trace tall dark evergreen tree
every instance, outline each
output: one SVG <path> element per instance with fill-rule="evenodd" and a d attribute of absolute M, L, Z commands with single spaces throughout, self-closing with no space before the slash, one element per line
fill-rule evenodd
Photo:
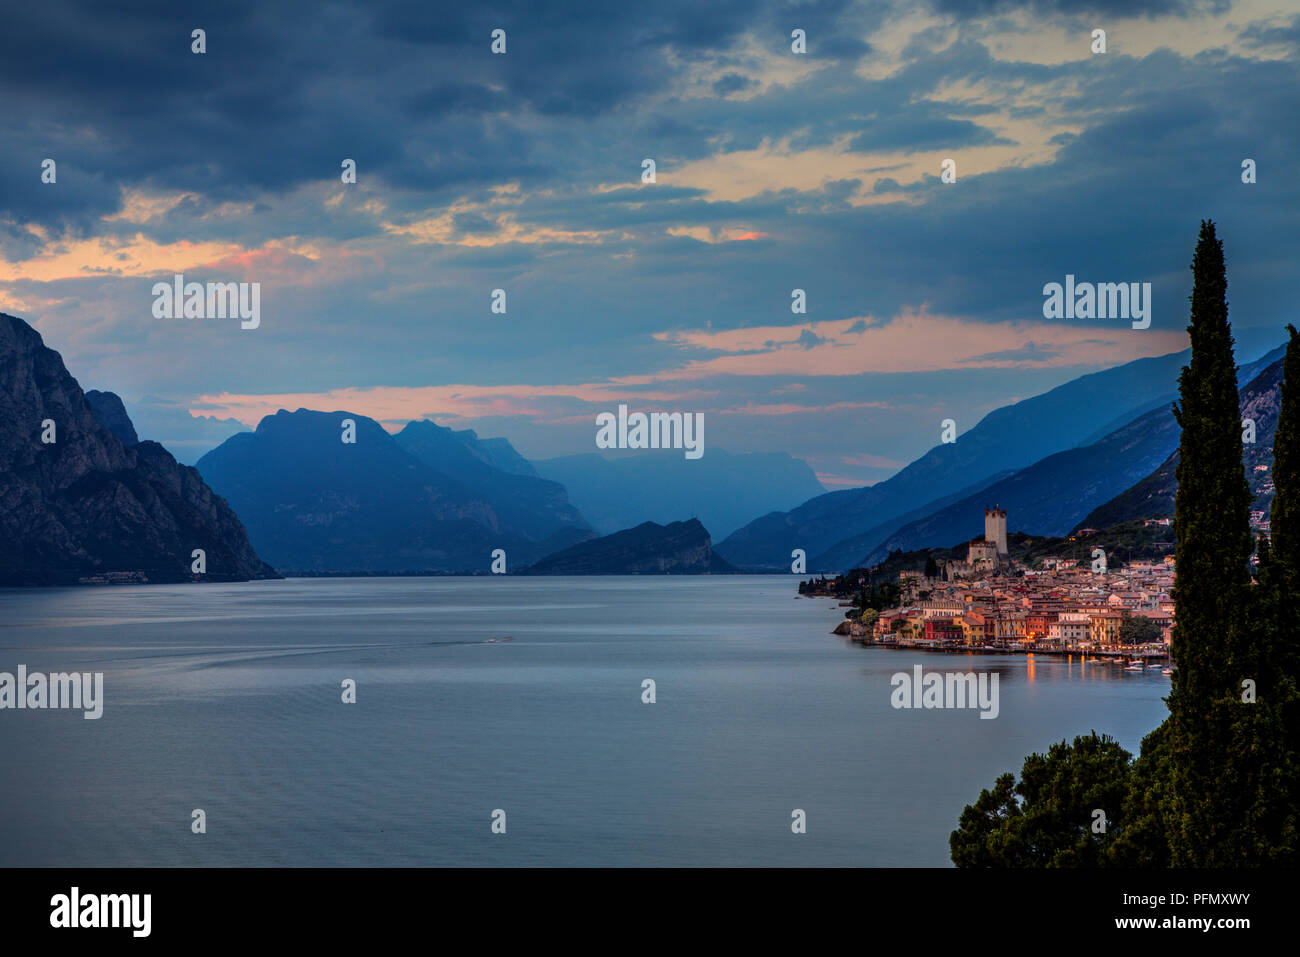
<path fill-rule="evenodd" d="M 1300 575 L 1300 336 L 1294 326 L 1288 324 L 1289 340 L 1284 361 L 1279 419 L 1273 446 L 1273 475 L 1275 494 L 1271 505 L 1270 522 L 1273 558 L 1279 568 L 1293 579 Z"/>
<path fill-rule="evenodd" d="M 1192 354 L 1179 379 L 1180 401 L 1174 411 L 1181 428 L 1175 509 L 1176 545 L 1175 623 L 1170 650 L 1176 662 L 1170 704 L 1171 808 L 1167 816 L 1171 861 L 1176 866 L 1211 866 L 1226 863 L 1221 856 L 1237 821 L 1239 795 L 1230 792 L 1241 783 L 1224 780 L 1232 747 L 1231 728 L 1241 701 L 1243 673 L 1250 657 L 1246 617 L 1251 581 L 1247 563 L 1254 548 L 1248 522 L 1251 494 L 1243 471 L 1241 425 L 1232 335 L 1229 327 L 1223 249 L 1212 222 L 1203 221 L 1192 265 L 1194 276 L 1189 326 Z"/>
<path fill-rule="evenodd" d="M 1300 639 L 1295 626 L 1295 614 L 1300 608 L 1300 447 L 1296 444 L 1300 429 L 1300 337 L 1293 326 L 1288 326 L 1289 338 L 1283 370 L 1279 419 L 1273 443 L 1273 478 L 1275 492 L 1270 515 L 1271 540 L 1261 537 L 1259 572 L 1253 616 L 1261 657 L 1257 670 L 1260 676 L 1259 706 L 1238 723 L 1236 735 L 1260 753 L 1261 764 L 1248 814 L 1259 863 L 1295 865 L 1300 862 Z"/>
<path fill-rule="evenodd" d="M 1294 614 L 1300 606 L 1300 336 L 1294 326 L 1288 324 L 1289 340 L 1284 362 L 1279 419 L 1274 440 L 1273 478 L 1275 491 L 1270 516 L 1273 558 L 1278 570 L 1278 613 L 1283 617 L 1278 621 L 1279 665 L 1296 687 L 1300 689 L 1300 633 L 1285 616 Z M 1300 734 L 1295 722 L 1300 716 L 1293 715 L 1289 727 L 1293 735 Z M 1292 746 L 1300 746 L 1293 736 Z"/>

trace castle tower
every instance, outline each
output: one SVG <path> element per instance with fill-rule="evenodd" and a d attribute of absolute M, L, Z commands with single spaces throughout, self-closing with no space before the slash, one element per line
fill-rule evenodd
<path fill-rule="evenodd" d="M 1000 558 L 1008 557 L 1008 550 L 1006 524 L 1006 510 L 997 505 L 992 508 L 985 508 L 985 541 L 996 544 L 997 553 Z"/>

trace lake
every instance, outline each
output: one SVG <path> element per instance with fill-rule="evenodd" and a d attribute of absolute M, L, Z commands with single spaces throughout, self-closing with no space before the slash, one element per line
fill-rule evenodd
<path fill-rule="evenodd" d="M 829 599 L 796 599 L 796 576 L 297 579 L 236 584 L 0 590 L 0 672 L 104 672 L 103 716 L 93 721 L 72 710 L 0 710 L 0 866 L 468 865 L 948 866 L 948 837 L 963 806 L 1028 753 L 1093 729 L 1113 735 L 1131 752 L 1166 715 L 1167 676 L 1060 658 L 950 655 L 857 646 L 828 634 L 844 615 Z M 996 673 L 1000 699 L 997 719 L 981 719 L 977 710 L 894 709 L 890 677 L 919 663 L 928 671 Z M 206 834 L 191 833 L 192 810 L 206 812 Z M 791 833 L 793 810 L 806 814 L 806 834 Z M 356 682 L 356 703 L 342 703 L 343 680 Z M 654 680 L 655 703 L 643 703 L 643 680 Z M 492 833 L 493 813 L 504 811 L 505 834 Z"/>

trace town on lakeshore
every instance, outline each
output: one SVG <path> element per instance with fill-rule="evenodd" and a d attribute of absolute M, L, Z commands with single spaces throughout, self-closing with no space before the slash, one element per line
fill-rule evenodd
<path fill-rule="evenodd" d="M 1171 594 L 1175 573 L 1173 554 L 1109 566 L 1102 548 L 1091 558 L 1039 555 L 1031 562 L 1012 559 L 1008 546 L 1006 509 L 996 506 L 985 509 L 985 534 L 965 543 L 966 557 L 939 560 L 927 555 L 924 569 L 903 568 L 894 577 L 886 562 L 872 570 L 856 569 L 840 576 L 800 583 L 801 596 L 837 598 L 849 611 L 835 632 L 862 644 L 972 653 L 1018 652 L 1084 656 L 1124 663 L 1134 670 L 1166 664 L 1175 607 Z M 1093 529 L 1079 529 L 1069 541 L 1085 543 Z M 1160 517 L 1142 524 L 1169 527 L 1171 520 Z"/>

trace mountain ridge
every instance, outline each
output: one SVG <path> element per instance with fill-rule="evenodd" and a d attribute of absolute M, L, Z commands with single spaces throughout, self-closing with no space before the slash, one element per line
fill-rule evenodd
<path fill-rule="evenodd" d="M 1271 465 L 1273 440 L 1280 408 L 1280 388 L 1284 358 L 1279 357 L 1239 389 L 1240 411 L 1243 419 L 1249 418 L 1256 423 L 1255 443 L 1243 444 L 1243 463 L 1253 498 L 1252 509 L 1267 513 L 1272 497 Z M 1107 527 L 1142 518 L 1173 517 L 1177 487 L 1176 470 L 1179 456 L 1176 448 L 1153 471 L 1085 515 L 1076 527 Z"/>
<path fill-rule="evenodd" d="M 810 500 L 788 512 L 762 516 L 721 541 L 716 549 L 731 563 L 740 567 L 768 570 L 787 569 L 792 548 L 801 548 L 810 556 L 825 555 L 838 544 L 957 491 L 992 483 L 999 474 L 1026 467 L 1046 455 L 1070 449 L 1100 428 L 1143 403 L 1155 401 L 1170 391 L 1188 351 L 1146 358 L 1079 376 L 1046 392 L 991 411 L 951 443 L 938 444 L 886 480 L 864 488 L 836 491 Z M 810 571 L 837 571 L 809 566 Z"/>
<path fill-rule="evenodd" d="M 734 568 L 713 553 L 709 533 L 697 518 L 662 525 L 649 521 L 609 535 L 579 543 L 544 558 L 518 572 L 523 575 L 672 574 L 724 574 L 736 572 Z"/>
<path fill-rule="evenodd" d="M 460 478 L 431 467 L 369 417 L 342 410 L 326 412 L 301 408 L 293 412 L 282 409 L 262 419 L 254 431 L 236 434 L 200 459 L 196 466 L 244 518 L 252 541 L 280 567 L 297 573 L 324 574 L 350 570 L 369 574 L 474 573 L 488 570 L 494 550 L 505 549 L 513 562 L 530 562 L 592 533 L 586 526 L 567 526 L 555 516 L 532 515 L 521 525 L 509 509 L 500 510 L 480 488 L 496 470 L 478 459 L 457 440 L 447 449 L 460 451 L 456 462 L 471 473 Z M 432 429 L 416 428 L 404 441 L 415 446 L 424 437 L 444 438 L 440 427 L 428 422 Z M 552 488 L 541 479 L 511 475 L 510 480 Z M 354 442 L 345 441 L 350 420 Z"/>
<path fill-rule="evenodd" d="M 256 553 L 240 520 L 226 502 L 209 487 L 195 469 L 180 464 L 159 443 L 146 441 L 128 445 L 114 431 L 135 435 L 129 419 L 103 392 L 90 401 L 55 350 L 49 348 L 35 329 L 20 318 L 0 313 L 0 520 L 0 534 L 7 546 L 0 554 L 0 585 L 61 585 L 105 581 L 171 583 L 195 580 L 240 581 L 280 577 Z M 203 551 L 203 573 L 194 572 L 195 549 Z M 97 417 L 96 406 L 110 412 L 108 424 Z"/>

